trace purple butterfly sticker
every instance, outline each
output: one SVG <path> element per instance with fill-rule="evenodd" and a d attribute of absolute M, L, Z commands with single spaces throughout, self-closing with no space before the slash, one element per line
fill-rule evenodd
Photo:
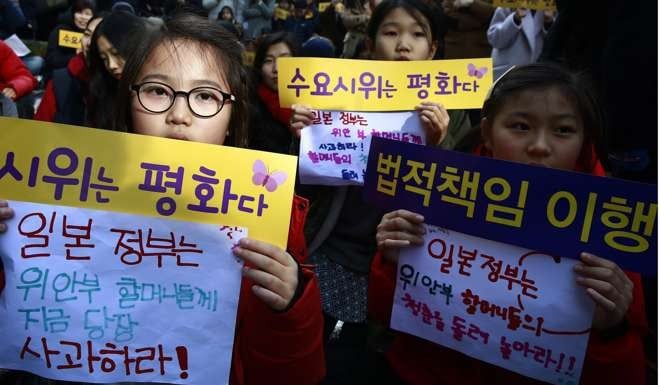
<path fill-rule="evenodd" d="M 252 168 L 253 172 L 252 182 L 256 185 L 265 187 L 269 192 L 274 192 L 277 188 L 277 187 L 285 182 L 287 178 L 286 172 L 280 171 L 276 171 L 269 173 L 267 168 L 265 164 L 262 160 L 255 160 Z"/>
<path fill-rule="evenodd" d="M 471 64 L 468 64 L 468 75 L 471 76 L 476 77 L 480 79 L 485 75 L 488 69 L 489 68 L 485 67 L 477 68 L 473 63 L 469 63 Z"/>

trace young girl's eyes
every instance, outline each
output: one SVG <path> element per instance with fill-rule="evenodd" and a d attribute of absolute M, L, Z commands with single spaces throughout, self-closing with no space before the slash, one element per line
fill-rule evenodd
<path fill-rule="evenodd" d="M 577 130 L 575 127 L 569 126 L 559 126 L 561 127 L 557 127 L 555 130 L 557 133 L 566 135 L 567 134 L 571 134 L 577 132 Z"/>
<path fill-rule="evenodd" d="M 516 122 L 509 124 L 508 127 L 519 131 L 527 131 L 530 129 L 529 125 L 523 122 Z"/>
<path fill-rule="evenodd" d="M 151 97 L 168 97 L 169 99 L 171 93 L 166 87 L 158 85 L 152 85 L 145 87 L 144 92 L 144 93 Z"/>
<path fill-rule="evenodd" d="M 397 35 L 397 32 L 393 30 L 385 30 L 387 31 L 383 31 L 383 35 L 386 36 L 392 36 L 392 37 Z"/>
<path fill-rule="evenodd" d="M 414 31 L 414 36 L 418 38 L 426 38 L 426 33 L 422 31 L 416 31 L 415 33 Z"/>
<path fill-rule="evenodd" d="M 194 96 L 195 96 L 195 101 L 199 103 L 208 103 L 217 104 L 222 98 L 216 93 L 212 91 L 208 90 L 201 90 L 197 92 L 196 92 Z"/>

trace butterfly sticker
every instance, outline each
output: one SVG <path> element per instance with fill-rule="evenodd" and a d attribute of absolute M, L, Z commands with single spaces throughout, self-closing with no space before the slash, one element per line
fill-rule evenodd
<path fill-rule="evenodd" d="M 485 67 L 477 68 L 473 63 L 469 63 L 467 69 L 468 67 L 468 75 L 471 76 L 476 77 L 480 79 L 485 75 L 488 69 L 489 68 Z"/>
<path fill-rule="evenodd" d="M 253 172 L 252 183 L 258 186 L 264 186 L 268 192 L 274 192 L 277 188 L 277 187 L 285 182 L 287 178 L 286 172 L 280 171 L 276 171 L 269 173 L 267 168 L 265 164 L 262 160 L 257 159 L 254 163 L 252 168 Z"/>

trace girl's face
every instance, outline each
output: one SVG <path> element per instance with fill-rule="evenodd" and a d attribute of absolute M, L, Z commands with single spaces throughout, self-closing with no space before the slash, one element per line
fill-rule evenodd
<path fill-rule="evenodd" d="M 94 31 L 97 26 L 102 20 L 102 18 L 96 18 L 88 23 L 84 31 L 83 36 L 81 40 L 82 44 L 82 49 L 84 57 L 87 58 L 91 41 L 91 37 Z"/>
<path fill-rule="evenodd" d="M 278 91 L 278 73 L 276 61 L 280 57 L 289 57 L 293 55 L 287 43 L 282 42 L 271 45 L 267 50 L 263 64 L 261 68 L 262 78 L 265 85 L 274 91 Z"/>
<path fill-rule="evenodd" d="M 233 19 L 233 14 L 231 10 L 232 9 L 226 8 L 222 10 L 222 19 L 228 21 L 232 21 Z"/>
<path fill-rule="evenodd" d="M 557 87 L 526 90 L 508 98 L 494 117 L 492 124 L 485 119 L 481 123 L 482 134 L 486 148 L 490 149 L 494 158 L 499 159 L 566 170 L 574 170 L 584 144 L 584 127 L 579 113 L 569 97 Z"/>
<path fill-rule="evenodd" d="M 115 79 L 119 80 L 123 72 L 125 61 L 123 57 L 119 53 L 113 45 L 105 36 L 102 35 L 98 37 L 97 42 L 99 54 L 100 57 L 103 61 L 106 69 Z"/>
<path fill-rule="evenodd" d="M 381 60 L 429 60 L 433 58 L 436 50 L 436 46 L 435 42 L 431 42 L 430 30 L 430 26 L 427 24 L 422 25 L 404 9 L 399 7 L 390 11 L 379 25 L 374 42 L 372 42 L 371 53 L 372 59 Z"/>
<path fill-rule="evenodd" d="M 80 30 L 84 30 L 86 28 L 89 21 L 92 18 L 93 14 L 92 10 L 88 8 L 87 8 L 75 13 L 74 14 L 74 23 L 76 27 Z"/>
<path fill-rule="evenodd" d="M 206 87 L 217 89 L 228 94 L 231 92 L 225 79 L 219 74 L 224 73 L 223 65 L 214 62 L 211 55 L 201 55 L 203 48 L 189 42 L 174 41 L 174 44 L 162 43 L 155 49 L 143 64 L 134 84 L 141 84 L 147 82 L 156 82 L 164 84 L 176 91 L 188 92 L 195 88 Z M 228 132 L 232 106 L 230 102 L 225 102 L 220 112 L 210 118 L 204 118 L 194 114 L 191 110 L 185 96 L 180 95 L 174 96 L 174 102 L 169 109 L 161 113 L 150 112 L 143 108 L 134 90 L 131 99 L 131 109 L 133 128 L 136 133 L 147 135 L 213 144 L 223 144 Z M 208 93 L 199 96 L 199 102 L 206 103 L 210 102 Z M 156 97 L 162 97 L 162 89 L 152 91 Z"/>

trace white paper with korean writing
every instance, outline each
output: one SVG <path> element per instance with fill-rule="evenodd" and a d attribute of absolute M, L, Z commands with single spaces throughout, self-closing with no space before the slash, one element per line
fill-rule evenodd
<path fill-rule="evenodd" d="M 417 112 L 365 113 L 316 110 L 314 114 L 313 125 L 302 130 L 299 158 L 299 169 L 301 183 L 306 184 L 329 185 L 363 185 L 371 139 L 374 136 L 419 144 L 425 144 L 425 135 Z"/>
<path fill-rule="evenodd" d="M 6 283 L 0 299 L 0 338 L 4 347 L 0 351 L 0 367 L 26 370 L 48 378 L 102 383 L 124 381 L 181 383 L 198 385 L 228 383 L 241 278 L 241 264 L 231 253 L 231 247 L 247 234 L 244 229 L 161 219 L 86 209 L 10 201 L 16 215 L 8 223 L 9 230 L 0 237 L 0 247 Z"/>
<path fill-rule="evenodd" d="M 578 261 L 565 258 L 556 258 L 521 248 L 435 227 L 428 226 L 424 247 L 409 249 L 401 253 L 391 323 L 392 328 L 421 337 L 486 362 L 547 382 L 566 385 L 579 383 L 594 310 L 594 303 L 576 283 L 572 267 Z"/>

